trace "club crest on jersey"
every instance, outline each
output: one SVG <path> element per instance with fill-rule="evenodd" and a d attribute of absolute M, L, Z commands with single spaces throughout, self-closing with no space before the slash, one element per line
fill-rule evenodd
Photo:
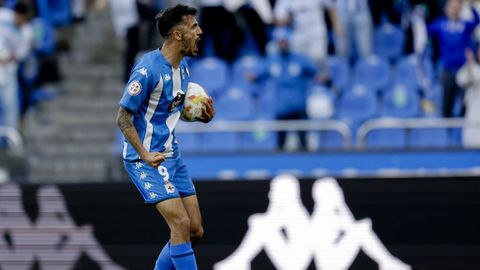
<path fill-rule="evenodd" d="M 132 82 L 131 82 L 129 86 L 128 87 L 128 94 L 132 96 L 136 96 L 137 95 L 141 92 L 142 86 L 140 82 L 136 80 Z"/>
<path fill-rule="evenodd" d="M 182 105 L 184 101 L 185 95 L 183 92 L 178 92 L 177 94 L 171 103 L 168 108 L 168 112 L 170 113 L 174 111 L 178 106 Z"/>
<path fill-rule="evenodd" d="M 165 74 L 164 78 L 166 82 L 167 81 L 170 81 L 171 80 L 171 76 L 169 74 Z"/>
<path fill-rule="evenodd" d="M 166 190 L 167 194 L 170 194 L 175 192 L 175 187 L 170 181 L 166 181 L 164 185 L 164 186 Z"/>

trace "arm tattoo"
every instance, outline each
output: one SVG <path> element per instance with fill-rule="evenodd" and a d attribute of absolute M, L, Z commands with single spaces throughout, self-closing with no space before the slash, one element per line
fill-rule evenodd
<path fill-rule="evenodd" d="M 134 148 L 141 157 L 146 151 L 138 135 L 137 131 L 132 123 L 131 117 L 132 119 L 133 113 L 129 112 L 123 108 L 120 108 L 117 114 L 117 118 L 116 121 L 118 126 L 126 138 Z"/>
<path fill-rule="evenodd" d="M 117 124 L 121 131 L 124 132 L 128 129 L 132 127 L 133 125 L 131 121 L 131 118 L 133 114 L 122 108 L 120 108 L 117 115 Z"/>

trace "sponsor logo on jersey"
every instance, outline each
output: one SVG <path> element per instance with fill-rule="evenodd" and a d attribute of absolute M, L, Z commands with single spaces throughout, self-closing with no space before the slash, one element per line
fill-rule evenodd
<path fill-rule="evenodd" d="M 148 190 L 152 188 L 154 186 L 149 182 L 145 182 L 144 187 L 145 190 Z"/>
<path fill-rule="evenodd" d="M 148 72 L 146 68 L 144 67 L 143 67 L 139 70 L 137 71 L 142 75 L 146 77 L 148 77 L 148 73 L 146 72 Z"/>
<path fill-rule="evenodd" d="M 141 172 L 140 177 L 141 180 L 145 180 L 143 179 L 147 178 L 147 174 L 145 172 Z"/>
<path fill-rule="evenodd" d="M 136 80 L 132 82 L 131 82 L 129 86 L 128 87 L 128 94 L 132 96 L 136 96 L 137 95 L 141 92 L 142 86 L 140 82 Z"/>
<path fill-rule="evenodd" d="M 143 167 L 143 164 L 140 162 L 136 162 L 135 165 L 135 169 L 137 169 L 137 170 Z"/>
<path fill-rule="evenodd" d="M 177 92 L 176 96 L 175 97 L 171 103 L 168 108 L 168 112 L 170 113 L 174 111 L 177 107 L 183 104 L 185 98 L 185 94 L 182 92 Z"/>
<path fill-rule="evenodd" d="M 150 199 L 154 199 L 158 197 L 158 195 L 156 193 L 152 192 L 150 192 L 149 195 Z"/>

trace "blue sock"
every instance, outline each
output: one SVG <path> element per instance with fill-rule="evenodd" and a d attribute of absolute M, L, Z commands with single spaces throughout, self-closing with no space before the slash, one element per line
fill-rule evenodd
<path fill-rule="evenodd" d="M 166 243 L 166 244 L 163 248 L 156 261 L 154 270 L 175 270 L 174 265 L 172 259 L 170 255 L 170 241 Z"/>
<path fill-rule="evenodd" d="M 196 264 L 194 252 L 189 241 L 185 243 L 183 243 L 174 245 L 170 245 L 170 254 L 172 258 L 175 269 L 180 270 L 197 270 L 197 266 Z"/>

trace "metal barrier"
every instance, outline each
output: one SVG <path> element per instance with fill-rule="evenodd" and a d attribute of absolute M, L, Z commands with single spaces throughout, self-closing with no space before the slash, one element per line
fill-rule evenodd
<path fill-rule="evenodd" d="M 8 127 L 0 126 L 0 138 L 4 137 L 8 140 L 6 141 L 12 145 L 14 150 L 19 153 L 23 153 L 24 149 L 24 145 L 22 137 L 18 131 L 16 129 Z"/>
<path fill-rule="evenodd" d="M 269 131 L 333 131 L 339 133 L 343 138 L 344 144 L 344 148 L 351 148 L 352 136 L 349 126 L 342 121 L 334 120 L 267 120 L 245 121 L 228 121 L 218 120 L 220 121 L 215 121 L 207 125 L 200 123 L 188 123 L 187 125 L 179 124 L 175 130 L 180 133 L 203 133 L 226 132 L 246 132 Z"/>
<path fill-rule="evenodd" d="M 366 136 L 373 130 L 396 129 L 403 129 L 434 128 L 463 128 L 467 126 L 470 127 L 479 127 L 479 124 L 468 123 L 462 118 L 409 118 L 405 119 L 395 118 L 381 118 L 369 120 L 362 124 L 359 128 L 357 132 L 357 145 L 360 149 L 364 149 L 365 147 Z"/>

